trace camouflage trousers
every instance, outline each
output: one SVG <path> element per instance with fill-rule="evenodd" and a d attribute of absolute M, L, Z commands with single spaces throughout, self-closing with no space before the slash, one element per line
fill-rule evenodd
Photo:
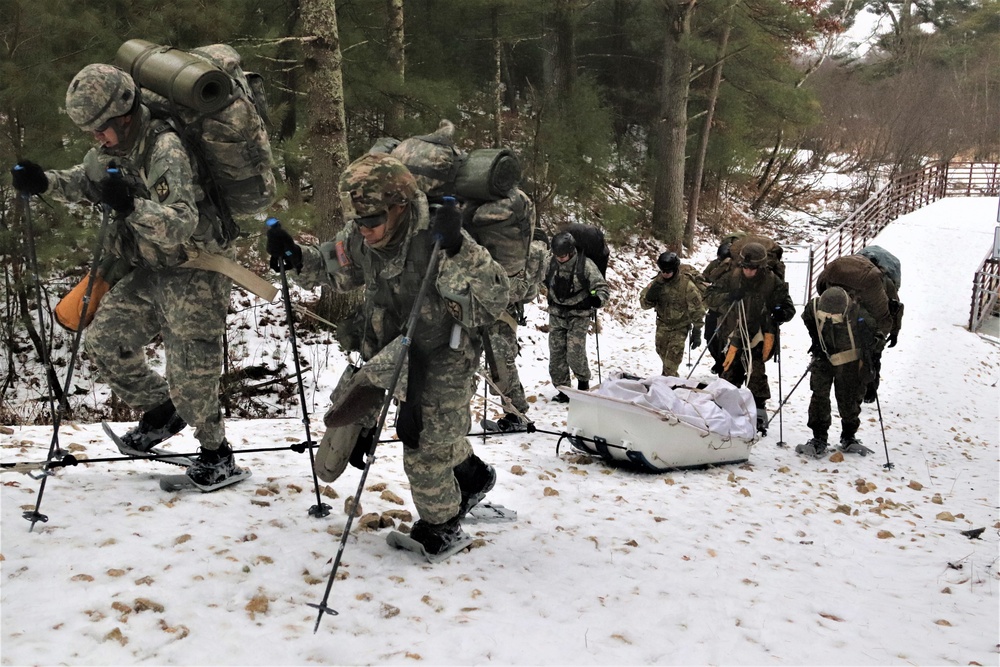
<path fill-rule="evenodd" d="M 729 369 L 722 372 L 721 377 L 737 387 L 742 386 L 745 381 L 752 394 L 757 408 L 764 408 L 771 395 L 763 357 L 763 344 L 759 344 L 750 349 L 752 370 L 748 379 L 743 351 L 737 353 Z"/>
<path fill-rule="evenodd" d="M 523 386 L 520 380 L 516 360 L 520 350 L 515 330 L 509 323 L 502 320 L 498 320 L 485 329 L 488 336 L 494 362 L 496 366 L 496 376 L 492 378 L 498 389 L 513 405 L 520 413 L 525 413 L 529 408 Z M 496 393 L 490 388 L 491 393 Z M 505 412 L 510 411 L 505 408 Z"/>
<path fill-rule="evenodd" d="M 810 386 L 812 393 L 808 410 L 808 425 L 814 437 L 826 441 L 832 422 L 830 394 L 832 385 L 841 421 L 841 438 L 849 438 L 855 436 L 860 425 L 860 415 L 868 374 L 861 372 L 861 362 L 852 362 L 838 366 L 833 366 L 826 357 L 814 359 L 811 367 Z"/>
<path fill-rule="evenodd" d="M 219 398 L 219 382 L 223 366 L 223 339 L 232 281 L 223 274 L 195 269 L 172 268 L 158 270 L 136 269 L 124 277 L 102 300 L 93 321 L 86 330 L 85 349 L 101 377 L 121 399 L 134 409 L 147 411 L 171 399 L 181 417 L 195 428 L 195 436 L 203 447 L 215 450 L 223 441 L 225 433 Z M 153 371 L 148 364 L 145 349 L 159 333 L 162 337 L 166 360 L 165 377 Z"/>
<path fill-rule="evenodd" d="M 684 357 L 685 343 L 687 336 L 687 328 L 670 330 L 658 324 L 656 328 L 655 339 L 655 349 L 662 362 L 662 375 L 667 376 L 677 376 L 678 369 Z"/>
<path fill-rule="evenodd" d="M 586 339 L 590 326 L 590 311 L 578 311 L 582 314 L 575 316 L 563 316 L 550 313 L 549 320 L 549 373 L 553 386 L 568 386 L 571 380 L 570 370 L 578 381 L 590 382 L 591 375 L 587 357 Z"/>
<path fill-rule="evenodd" d="M 407 400 L 400 406 L 396 427 L 397 433 L 404 445 L 403 466 L 410 484 L 413 501 L 420 518 L 431 523 L 442 523 L 456 516 L 460 508 L 461 492 L 453 469 L 474 453 L 466 437 L 471 427 L 471 400 L 474 390 L 472 378 L 478 364 L 478 351 L 464 345 L 458 350 L 445 349 L 428 362 L 422 362 L 411 355 Z"/>

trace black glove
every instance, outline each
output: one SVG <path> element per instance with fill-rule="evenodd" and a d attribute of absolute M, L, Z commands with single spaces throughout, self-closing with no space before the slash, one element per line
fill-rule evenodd
<path fill-rule="evenodd" d="M 282 268 L 287 269 L 294 268 L 299 274 L 303 267 L 303 255 L 301 247 L 295 243 L 290 234 L 282 228 L 279 221 L 275 218 L 270 218 L 266 221 L 267 229 L 267 238 L 266 251 L 270 256 L 269 265 L 273 272 L 281 272 Z"/>
<path fill-rule="evenodd" d="M 602 307 L 602 303 L 599 297 L 595 295 L 589 295 L 583 303 L 587 308 L 594 309 Z"/>
<path fill-rule="evenodd" d="M 824 357 L 825 353 L 821 346 L 818 342 L 813 342 L 811 346 L 808 351 L 809 354 L 815 357 Z"/>
<path fill-rule="evenodd" d="M 440 242 L 440 248 L 447 251 L 449 256 L 456 255 L 462 244 L 462 216 L 456 205 L 456 200 L 452 197 L 443 197 L 444 202 L 437 210 L 432 225 L 432 233 L 435 240 Z"/>
<path fill-rule="evenodd" d="M 770 314 L 773 321 L 777 324 L 782 324 L 790 320 L 794 313 L 788 313 L 782 304 L 773 308 Z"/>
<path fill-rule="evenodd" d="M 694 349 L 700 346 L 702 342 L 702 331 L 700 327 L 695 327 L 691 329 L 690 342 L 690 349 Z"/>
<path fill-rule="evenodd" d="M 33 162 L 25 160 L 16 164 L 11 170 L 12 176 L 12 184 L 14 188 L 24 195 L 36 195 L 44 193 L 48 188 L 49 183 L 43 169 L 37 164 Z"/>
<path fill-rule="evenodd" d="M 887 342 L 887 347 L 892 348 L 897 344 L 898 340 L 898 332 L 891 332 L 887 339 L 888 343 Z"/>
<path fill-rule="evenodd" d="M 729 293 L 728 298 L 731 302 L 736 302 L 741 300 L 744 296 L 744 292 L 743 288 L 736 288 Z"/>
<path fill-rule="evenodd" d="M 133 191 L 116 166 L 112 162 L 108 170 L 109 177 L 100 182 L 100 194 L 101 202 L 112 208 L 119 217 L 125 217 L 132 213 L 135 208 Z"/>
<path fill-rule="evenodd" d="M 658 279 L 654 279 L 646 292 L 646 301 L 653 304 L 657 302 L 664 288 L 664 282 Z"/>

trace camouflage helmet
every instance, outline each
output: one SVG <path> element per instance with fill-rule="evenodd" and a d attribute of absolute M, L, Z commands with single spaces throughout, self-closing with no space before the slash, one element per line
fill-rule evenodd
<path fill-rule="evenodd" d="M 131 76 L 119 68 L 105 64 L 92 64 L 85 67 L 73 78 L 67 90 L 65 104 L 67 113 L 75 124 L 83 131 L 94 131 L 106 124 L 110 119 L 128 114 L 134 109 L 137 102 L 137 89 Z"/>
<path fill-rule="evenodd" d="M 575 240 L 573 236 L 570 232 L 565 231 L 557 234 L 552 238 L 551 245 L 551 251 L 556 257 L 571 255 L 575 250 Z"/>
<path fill-rule="evenodd" d="M 680 266 L 680 259 L 676 253 L 667 251 L 661 254 L 657 260 L 657 265 L 661 272 L 668 273 L 676 273 Z"/>
<path fill-rule="evenodd" d="M 740 266 L 743 268 L 760 268 L 766 265 L 767 257 L 767 252 L 762 244 L 754 242 L 749 242 L 743 248 L 740 254 Z"/>
<path fill-rule="evenodd" d="M 344 199 L 344 213 L 347 218 L 364 217 L 381 214 L 394 205 L 406 205 L 419 191 L 415 178 L 401 161 L 385 153 L 374 154 L 369 153 L 356 160 L 347 167 L 340 179 L 340 190 Z"/>

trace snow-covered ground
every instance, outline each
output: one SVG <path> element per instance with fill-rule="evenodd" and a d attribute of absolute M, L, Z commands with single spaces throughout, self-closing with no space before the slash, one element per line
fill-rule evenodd
<path fill-rule="evenodd" d="M 793 452 L 807 437 L 808 380 L 792 392 L 782 415 L 752 450 L 748 463 L 697 471 L 646 474 L 608 466 L 543 433 L 474 438 L 477 453 L 497 467 L 499 480 L 489 499 L 519 511 L 516 524 L 466 524 L 478 541 L 443 564 L 430 565 L 385 544 L 386 529 L 365 531 L 356 520 L 327 603 L 340 614 L 325 616 L 314 635 L 317 612 L 307 604 L 320 602 L 360 473 L 352 468 L 323 494 L 334 511 L 324 519 L 308 515 L 316 500 L 307 454 L 252 449 L 286 447 L 304 440 L 304 426 L 295 401 L 284 419 L 229 420 L 229 436 L 253 478 L 213 494 L 160 492 L 155 474 L 180 470 L 147 462 L 92 463 L 58 470 L 47 482 L 40 510 L 49 517 L 31 530 L 20 514 L 35 507 L 40 482 L 10 471 L 3 474 L 0 563 L 0 662 L 4 665 L 78 665 L 517 664 L 521 665 L 736 664 L 746 665 L 999 664 L 1000 618 L 997 347 L 966 330 L 972 273 L 992 242 L 997 206 L 996 198 L 946 199 L 895 221 L 874 241 L 902 259 L 905 320 L 898 346 L 885 352 L 879 413 L 865 404 L 859 436 L 876 454 L 808 460 Z M 616 368 L 644 376 L 658 371 L 651 312 L 637 309 L 638 286 L 613 296 L 617 318 L 604 316 L 599 340 L 590 339 L 591 364 L 605 377 Z M 567 406 L 550 402 L 543 309 L 535 305 L 523 330 L 522 378 L 534 402 L 530 413 L 540 429 L 559 433 L 566 429 Z M 381 446 L 360 501 L 364 514 L 412 509 L 397 442 Z M 301 352 L 310 366 L 308 393 L 314 438 L 344 357 L 314 336 Z M 50 443 L 51 427 L 17 427 L 0 439 L 3 462 L 44 460 Z M 783 329 L 782 394 L 787 397 L 805 371 L 809 339 L 798 316 Z M 250 361 L 287 357 L 288 337 L 264 335 L 258 310 L 250 309 L 242 341 L 230 341 Z M 116 456 L 97 424 L 72 423 L 61 428 L 58 441 L 80 459 Z M 619 286 L 634 272 L 645 282 L 653 273 L 633 258 L 615 257 L 609 274 Z M 168 443 L 176 451 L 193 451 L 196 441 L 187 431 Z M 804 287 L 789 263 L 792 298 L 803 300 Z M 769 363 L 772 391 L 778 397 L 778 367 Z M 710 379 L 705 358 L 691 377 Z M 960 532 L 985 527 L 977 540 Z"/>

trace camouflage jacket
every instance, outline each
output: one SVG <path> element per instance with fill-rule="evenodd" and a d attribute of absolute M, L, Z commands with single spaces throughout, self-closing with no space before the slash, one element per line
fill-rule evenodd
<path fill-rule="evenodd" d="M 795 312 L 795 307 L 789 295 L 788 283 L 777 277 L 770 269 L 761 269 L 752 279 L 744 276 L 741 268 L 735 267 L 721 276 L 708 288 L 705 299 L 709 308 L 726 315 L 720 326 L 719 333 L 723 340 L 730 337 L 740 327 L 744 327 L 752 340 L 758 333 L 774 333 L 778 329 L 778 324 L 771 315 L 776 309 L 780 309 L 782 323 L 791 319 Z M 742 310 L 732 304 L 742 303 Z M 741 310 L 745 318 L 740 322 Z"/>
<path fill-rule="evenodd" d="M 100 203 L 100 182 L 107 178 L 107 167 L 113 160 L 131 182 L 136 193 L 134 211 L 124 218 L 113 216 L 106 239 L 106 251 L 133 266 L 155 269 L 178 266 L 188 259 L 188 250 L 195 249 L 218 253 L 221 249 L 214 237 L 218 219 L 205 211 L 200 212 L 198 203 L 205 197 L 203 191 L 197 183 L 195 162 L 182 144 L 180 138 L 160 121 L 152 121 L 148 109 L 140 105 L 140 110 L 133 120 L 140 125 L 140 136 L 124 154 L 102 148 L 91 149 L 81 164 L 66 170 L 45 172 L 50 182 L 49 193 L 66 202 L 90 201 Z"/>
<path fill-rule="evenodd" d="M 430 263 L 433 245 L 426 197 L 419 192 L 417 198 L 410 205 L 404 238 L 399 242 L 380 250 L 367 246 L 353 222 L 349 221 L 333 241 L 303 249 L 304 268 L 296 280 L 308 289 L 326 282 L 342 293 L 364 286 L 364 302 L 356 347 L 366 361 L 406 330 L 410 312 Z M 433 358 L 434 351 L 448 346 L 453 327 L 457 322 L 467 331 L 493 323 L 508 304 L 509 283 L 505 270 L 463 230 L 463 245 L 453 257 L 440 250 L 437 274 L 421 308 L 411 347 L 422 357 Z M 470 335 L 462 335 L 463 345 L 470 345 Z"/>
<path fill-rule="evenodd" d="M 610 297 L 610 292 L 607 283 L 594 262 L 578 250 L 572 258 L 563 263 L 552 257 L 546 277 L 546 285 L 550 314 L 564 317 L 583 316 L 589 317 L 592 309 L 584 304 L 589 296 L 595 296 L 599 298 L 602 306 L 607 304 Z"/>
<path fill-rule="evenodd" d="M 540 241 L 532 241 L 529 247 L 524 271 L 515 278 L 511 278 L 511 300 L 520 303 L 533 301 L 539 295 L 539 289 L 545 278 L 545 271 L 550 260 L 550 254 L 547 244 Z"/>
<path fill-rule="evenodd" d="M 700 327 L 705 313 L 705 309 L 699 288 L 687 274 L 679 273 L 666 281 L 659 275 L 650 282 L 640 293 L 639 300 L 642 309 L 655 309 L 657 320 L 657 327 L 670 331 L 685 329 L 690 326 Z"/>

